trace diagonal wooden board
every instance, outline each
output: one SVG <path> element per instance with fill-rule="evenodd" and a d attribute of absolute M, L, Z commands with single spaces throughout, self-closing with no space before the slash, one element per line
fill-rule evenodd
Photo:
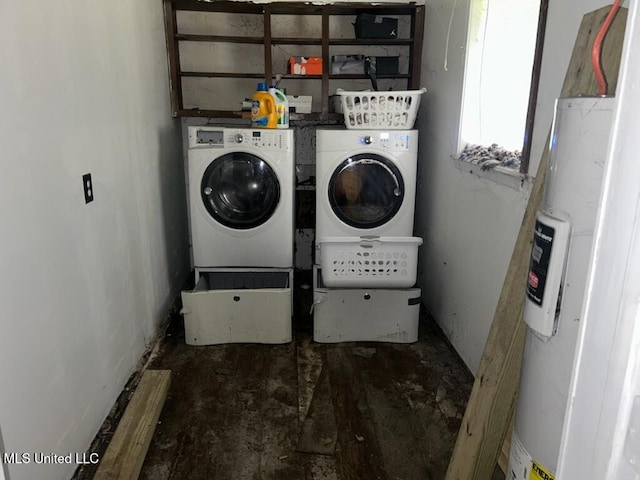
<path fill-rule="evenodd" d="M 445 480 L 485 480 L 492 477 L 515 406 L 525 334 L 525 327 L 522 317 L 524 293 L 535 215 L 542 203 L 549 153 L 547 141 L 513 252 L 482 358 L 456 442 Z M 596 95 L 598 91 L 591 64 L 591 46 L 599 28 L 611 7 L 605 7 L 584 15 L 561 92 L 562 97 L 582 95 Z M 602 49 L 602 63 L 609 85 L 609 94 L 614 95 L 617 80 L 627 15 L 627 9 L 620 9 L 610 28 Z"/>
<path fill-rule="evenodd" d="M 337 432 L 338 447 L 336 453 L 338 470 L 336 475 L 342 480 L 391 480 L 391 476 L 386 472 L 381 450 L 374 426 L 370 421 L 372 415 L 359 369 L 353 359 L 352 348 L 327 348 L 325 365 L 328 372 L 336 425 L 340 426 Z"/>
<path fill-rule="evenodd" d="M 323 366 L 315 388 L 308 412 L 302 426 L 296 450 L 300 452 L 324 455 L 333 455 L 335 452 L 338 433 L 334 413 L 329 379 L 327 365 Z"/>
<path fill-rule="evenodd" d="M 94 476 L 94 480 L 133 480 L 137 479 L 141 469 L 163 406 L 168 393 L 170 382 L 170 370 L 146 370 L 143 374 L 139 383 L 120 421 Z"/>

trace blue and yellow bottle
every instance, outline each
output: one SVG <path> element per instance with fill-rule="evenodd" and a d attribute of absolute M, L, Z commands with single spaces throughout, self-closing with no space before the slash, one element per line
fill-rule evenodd
<path fill-rule="evenodd" d="M 258 83 L 257 90 L 252 97 L 251 126 L 258 128 L 277 128 L 277 112 L 273 96 L 268 91 L 266 83 Z"/>

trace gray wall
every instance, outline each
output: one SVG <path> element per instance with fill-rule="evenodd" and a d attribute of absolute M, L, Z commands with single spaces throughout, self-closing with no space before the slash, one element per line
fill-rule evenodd
<path fill-rule="evenodd" d="M 3 232 L 0 253 L 0 294 L 2 334 L 0 338 L 0 425 L 7 452 L 81 453 L 87 449 L 187 277 L 189 271 L 188 234 L 179 123 L 170 116 L 162 5 L 158 0 L 74 2 L 63 0 L 56 2 L 4 2 L 0 8 L 0 58 L 4 69 L 0 81 L 3 112 L 0 121 L 0 139 L 3 170 L 0 206 Z M 11 480 L 69 479 L 76 465 L 37 465 L 9 465 Z M 90 172 L 93 177 L 95 201 L 85 206 L 81 175 Z"/>

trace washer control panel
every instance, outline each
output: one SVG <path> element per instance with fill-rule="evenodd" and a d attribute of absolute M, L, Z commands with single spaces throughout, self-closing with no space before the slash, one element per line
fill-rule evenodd
<path fill-rule="evenodd" d="M 268 150 L 287 150 L 291 148 L 287 140 L 287 134 L 283 131 L 265 129 L 261 130 L 256 129 L 214 128 L 210 126 L 204 126 L 199 128 L 189 127 L 189 148 L 229 148 L 241 146 L 247 148 L 252 148 Z"/>

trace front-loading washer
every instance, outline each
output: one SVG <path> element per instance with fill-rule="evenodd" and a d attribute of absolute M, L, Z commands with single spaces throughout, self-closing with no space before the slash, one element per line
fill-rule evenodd
<path fill-rule="evenodd" d="M 295 173 L 294 132 L 288 129 L 276 130 L 241 128 L 206 125 L 188 127 L 188 161 L 190 229 L 194 267 L 198 269 L 218 267 L 258 267 L 289 268 L 293 267 Z"/>
<path fill-rule="evenodd" d="M 316 136 L 316 237 L 409 236 L 413 235 L 415 201 L 418 136 L 417 130 L 350 130 L 342 128 L 317 128 Z"/>

